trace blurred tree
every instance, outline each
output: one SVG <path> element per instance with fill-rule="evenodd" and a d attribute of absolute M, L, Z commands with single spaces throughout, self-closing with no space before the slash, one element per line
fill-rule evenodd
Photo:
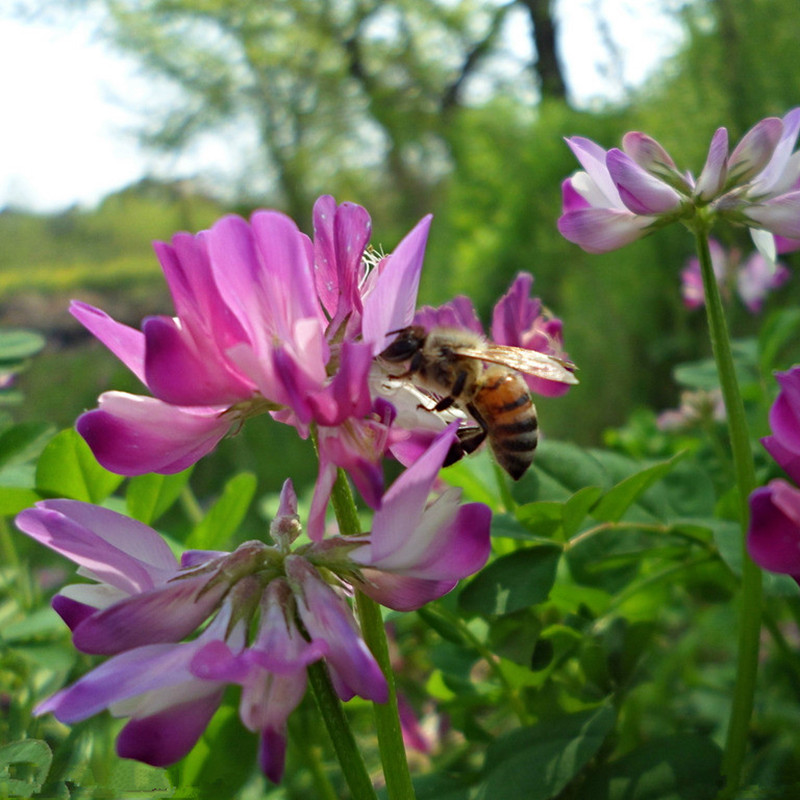
<path fill-rule="evenodd" d="M 419 211 L 430 206 L 432 191 L 453 166 L 448 132 L 455 116 L 471 103 L 503 95 L 530 107 L 533 96 L 564 99 L 567 88 L 556 51 L 557 32 L 552 0 L 513 0 L 506 2 L 419 0 L 347 0 L 275 0 L 265 3 L 240 0 L 77 0 L 78 5 L 102 8 L 105 34 L 162 82 L 143 137 L 148 144 L 177 151 L 211 130 L 226 132 L 233 147 L 253 147 L 255 154 L 250 175 L 263 177 L 256 190 L 266 189 L 293 217 L 306 220 L 312 197 L 334 185 L 369 186 L 401 221 L 419 217 Z M 526 25 L 525 14 L 531 22 L 533 63 L 510 50 L 508 27 Z"/>

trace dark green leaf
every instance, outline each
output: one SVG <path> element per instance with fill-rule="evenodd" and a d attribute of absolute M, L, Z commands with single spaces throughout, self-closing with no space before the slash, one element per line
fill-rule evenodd
<path fill-rule="evenodd" d="M 518 550 L 497 559 L 468 583 L 459 596 L 460 606 L 467 612 L 489 615 L 506 614 L 545 601 L 553 585 L 557 567 L 562 551 L 560 547 L 552 545 L 540 545 Z"/>
<path fill-rule="evenodd" d="M 3 431 L 0 435 L 0 469 L 10 464 L 23 463 L 35 459 L 42 451 L 55 432 L 54 427 L 48 423 L 26 422 L 11 427 Z"/>
<path fill-rule="evenodd" d="M 70 498 L 98 504 L 111 494 L 122 481 L 124 476 L 117 475 L 106 470 L 98 464 L 88 446 L 75 430 L 67 429 L 57 434 L 46 446 L 37 464 L 36 477 L 36 487 L 39 492 L 45 495 Z"/>
<path fill-rule="evenodd" d="M 564 501 L 575 492 L 588 486 L 600 486 L 605 488 L 610 484 L 603 467 L 589 451 L 576 445 L 554 441 L 544 441 L 539 446 L 534 464 L 529 472 L 535 476 L 538 487 L 536 497 L 540 499 Z M 524 479 L 518 483 L 519 491 L 515 495 L 525 493 Z"/>
<path fill-rule="evenodd" d="M 595 772 L 582 788 L 582 796 L 596 800 L 712 800 L 722 787 L 720 776 L 721 752 L 718 746 L 708 738 L 692 734 L 683 734 L 661 738 L 649 742 Z"/>
<path fill-rule="evenodd" d="M 606 705 L 597 710 L 586 711 L 540 722 L 533 726 L 518 729 L 495 740 L 488 748 L 486 758 L 488 772 L 481 796 L 487 800 L 498 800 L 502 798 L 523 798 L 527 800 L 548 800 L 557 796 L 575 777 L 599 749 L 614 726 L 614 711 Z"/>
<path fill-rule="evenodd" d="M 129 482 L 126 493 L 127 510 L 129 515 L 148 525 L 153 523 L 176 501 L 189 478 L 194 467 L 172 475 L 151 474 L 134 477 Z"/>
<path fill-rule="evenodd" d="M 667 474 L 685 454 L 678 454 L 667 461 L 645 468 L 623 480 L 611 489 L 601 498 L 592 511 L 592 515 L 596 520 L 614 522 L 619 521 L 628 508 L 652 485 Z"/>
<path fill-rule="evenodd" d="M 189 535 L 185 543 L 186 547 L 194 549 L 213 549 L 222 547 L 237 529 L 245 515 L 255 493 L 257 481 L 254 474 L 247 472 L 242 472 L 230 479 L 226 484 L 221 495 L 202 520 Z"/>

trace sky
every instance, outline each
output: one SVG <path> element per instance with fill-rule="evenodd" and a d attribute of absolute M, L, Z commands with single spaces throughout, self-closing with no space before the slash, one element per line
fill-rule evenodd
<path fill-rule="evenodd" d="M 8 205 L 39 211 L 58 211 L 74 204 L 91 207 L 106 195 L 150 174 L 181 177 L 227 166 L 234 169 L 236 156 L 226 150 L 224 140 L 208 141 L 180 158 L 157 156 L 140 148 L 134 134 L 149 86 L 139 77 L 134 64 L 93 37 L 91 23 L 73 19 L 58 25 L 0 18 L 0 110 L 0 209 Z M 614 38 L 621 51 L 624 70 L 619 79 L 632 86 L 644 79 L 674 47 L 679 37 L 676 26 L 664 17 L 659 0 L 559 0 L 558 11 L 563 52 L 582 55 L 567 61 L 567 75 L 575 100 L 585 104 L 609 97 L 612 82 L 603 67 L 606 51 L 594 24 L 593 5 L 601 4 L 612 12 Z M 520 47 L 526 47 L 527 37 L 523 34 Z"/>

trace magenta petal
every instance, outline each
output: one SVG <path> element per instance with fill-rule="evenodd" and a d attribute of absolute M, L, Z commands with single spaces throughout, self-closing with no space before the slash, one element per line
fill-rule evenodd
<path fill-rule="evenodd" d="M 800 455 L 800 367 L 795 367 L 789 371 L 781 373 L 776 373 L 776 378 L 781 386 L 781 390 L 772 407 L 769 414 L 770 426 L 774 437 L 781 446 L 795 453 Z"/>
<path fill-rule="evenodd" d="M 428 215 L 422 219 L 389 256 L 372 292 L 365 298 L 362 327 L 363 339 L 372 346 L 372 354 L 376 355 L 384 350 L 390 341 L 389 334 L 408 326 L 413 320 L 423 259 L 432 216 Z"/>
<path fill-rule="evenodd" d="M 445 595 L 457 585 L 457 580 L 435 580 L 394 574 L 364 567 L 362 571 L 365 580 L 359 583 L 359 590 L 379 604 L 397 611 L 415 611 L 428 603 Z"/>
<path fill-rule="evenodd" d="M 144 321 L 143 329 L 146 343 L 145 370 L 148 386 L 156 397 L 170 404 L 188 406 L 211 405 L 231 405 L 252 395 L 255 388 L 253 383 L 231 372 L 220 354 L 206 345 L 202 351 L 197 349 L 188 330 L 173 319 L 164 317 L 152 317 Z"/>
<path fill-rule="evenodd" d="M 562 209 L 563 213 L 573 212 L 574 211 L 591 207 L 591 205 L 581 193 L 574 186 L 572 177 L 562 181 Z"/>
<path fill-rule="evenodd" d="M 209 579 L 208 575 L 178 579 L 162 588 L 152 590 L 121 601 L 93 615 L 77 626 L 73 633 L 73 642 L 76 648 L 86 653 L 101 654 L 115 654 L 129 649 L 151 644 L 178 641 L 196 629 L 212 612 L 228 588 L 225 583 L 220 583 L 201 594 Z"/>
<path fill-rule="evenodd" d="M 316 202 L 314 208 L 314 264 L 316 288 L 321 300 L 333 322 L 333 327 L 350 312 L 361 312 L 361 301 L 359 293 L 359 284 L 364 270 L 362 258 L 371 234 L 371 219 L 365 208 L 352 203 L 343 203 L 338 208 L 334 199 L 329 196 L 322 196 Z"/>
<path fill-rule="evenodd" d="M 151 472 L 166 474 L 178 472 L 193 464 L 213 449 L 228 431 L 230 424 L 218 409 L 199 408 L 195 409 L 168 405 L 157 399 L 118 392 L 107 392 L 99 397 L 99 409 L 85 413 L 78 420 L 76 426 L 97 459 L 107 470 L 125 475 L 139 475 Z"/>
<path fill-rule="evenodd" d="M 675 189 L 643 169 L 627 155 L 618 149 L 613 149 L 608 152 L 607 159 L 608 170 L 617 187 L 621 198 L 626 207 L 635 214 L 646 215 L 656 215 L 671 212 L 680 206 L 681 196 Z"/>
<path fill-rule="evenodd" d="M 276 784 L 280 783 L 284 771 L 286 747 L 286 737 L 284 733 L 271 728 L 267 728 L 261 732 L 259 748 L 259 765 L 262 771 L 269 780 Z"/>
<path fill-rule="evenodd" d="M 494 307 L 491 326 L 491 336 L 493 341 L 499 344 L 517 347 L 522 346 L 521 335 L 532 327 L 541 312 L 541 302 L 530 297 L 531 290 L 533 283 L 533 277 L 528 273 L 519 273 L 514 280 L 506 294 L 502 296 Z"/>
<path fill-rule="evenodd" d="M 780 443 L 775 436 L 763 437 L 761 443 L 776 462 L 784 471 L 796 484 L 800 484 L 800 453 L 788 449 Z"/>
<path fill-rule="evenodd" d="M 634 241 L 646 235 L 648 226 L 655 221 L 653 217 L 635 215 L 629 212 L 605 208 L 587 208 L 563 214 L 558 221 L 558 229 L 566 239 L 578 245 L 587 252 L 594 253 L 610 252 Z"/>
<path fill-rule="evenodd" d="M 58 594 L 53 597 L 51 602 L 51 606 L 62 619 L 71 631 L 87 618 L 96 612 L 95 608 L 62 595 Z"/>
<path fill-rule="evenodd" d="M 141 332 L 114 320 L 103 311 L 87 304 L 77 301 L 73 301 L 70 306 L 70 313 L 135 374 L 145 384 L 144 356 L 145 352 L 144 336 Z"/>
<path fill-rule="evenodd" d="M 205 730 L 219 705 L 224 691 L 223 687 L 211 689 L 207 695 L 182 704 L 167 708 L 156 714 L 139 719 L 132 719 L 123 729 L 117 739 L 116 750 L 120 757 L 134 759 L 158 767 L 164 767 L 174 763 L 189 753 Z"/>
<path fill-rule="evenodd" d="M 751 517 L 747 542 L 748 550 L 753 560 L 763 568 L 771 571 L 800 577 L 800 491 L 783 480 L 773 480 L 769 484 L 754 491 L 750 497 Z"/>

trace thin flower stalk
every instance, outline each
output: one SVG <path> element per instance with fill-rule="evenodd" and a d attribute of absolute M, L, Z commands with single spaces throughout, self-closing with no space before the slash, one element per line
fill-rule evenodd
<path fill-rule="evenodd" d="M 695 234 L 702 275 L 710 337 L 726 410 L 738 495 L 740 518 L 743 530 L 742 543 L 742 583 L 739 614 L 738 647 L 738 663 L 722 770 L 726 783 L 722 797 L 732 797 L 740 784 L 742 767 L 746 753 L 750 720 L 753 710 L 758 660 L 762 605 L 762 583 L 760 570 L 747 553 L 746 538 L 749 513 L 748 498 L 756 483 L 754 466 L 743 402 L 737 381 L 729 336 L 718 285 L 713 269 L 707 229 L 698 224 Z"/>
<path fill-rule="evenodd" d="M 373 702 L 379 748 L 389 800 L 414 800 L 415 794 L 411 780 L 402 734 L 394 675 L 391 665 L 386 634 L 379 605 L 361 592 L 356 593 L 356 609 L 364 640 L 378 663 L 386 679 L 388 687 L 388 702 L 379 704 Z M 358 515 L 349 483 L 340 469 L 331 496 L 331 500 L 341 535 L 354 535 L 359 533 Z"/>

